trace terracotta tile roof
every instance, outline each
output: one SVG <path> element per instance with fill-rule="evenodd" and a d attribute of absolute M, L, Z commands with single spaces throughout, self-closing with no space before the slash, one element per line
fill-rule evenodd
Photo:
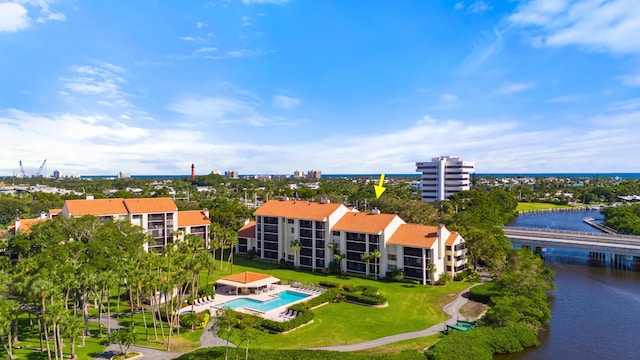
<path fill-rule="evenodd" d="M 178 226 L 180 227 L 189 226 L 193 226 L 210 225 L 211 223 L 210 219 L 204 214 L 202 210 L 190 210 L 186 211 L 178 211 Z"/>
<path fill-rule="evenodd" d="M 458 237 L 460 236 L 459 233 L 455 232 L 451 232 L 445 243 L 445 245 L 453 245 Z"/>
<path fill-rule="evenodd" d="M 237 236 L 239 237 L 256 239 L 256 222 L 254 221 L 250 221 L 247 225 L 244 226 L 238 231 Z"/>
<path fill-rule="evenodd" d="M 60 214 L 62 211 L 62 209 L 50 209 L 49 212 L 49 216 L 54 216 Z"/>
<path fill-rule="evenodd" d="M 378 234 L 388 226 L 397 215 L 393 214 L 375 214 L 359 212 L 351 212 L 344 215 L 331 230 L 340 231 L 344 231 L 360 233 Z"/>
<path fill-rule="evenodd" d="M 171 198 L 136 198 L 132 199 L 123 199 L 124 204 L 128 210 L 130 214 L 149 213 L 160 213 L 173 212 L 177 211 L 177 206 Z"/>
<path fill-rule="evenodd" d="M 123 203 L 123 199 L 116 198 L 114 199 L 96 199 L 84 200 L 86 199 L 78 200 L 66 200 L 64 206 L 71 215 L 77 217 L 87 215 L 94 215 L 98 216 L 103 215 L 127 215 L 127 210 Z"/>
<path fill-rule="evenodd" d="M 335 203 L 323 204 L 316 202 L 312 202 L 296 200 L 270 200 L 255 211 L 254 215 L 259 216 L 267 216 L 293 218 L 299 219 L 321 221 L 325 219 L 338 209 L 340 207 L 345 205 Z"/>
<path fill-rule="evenodd" d="M 265 279 L 272 277 L 271 275 L 252 272 L 245 272 L 241 273 L 235 274 L 221 278 L 220 280 L 223 280 L 246 284 Z"/>
<path fill-rule="evenodd" d="M 394 233 L 387 243 L 387 244 L 391 244 L 423 248 L 431 248 L 437 239 L 437 234 L 438 226 L 428 226 L 417 224 L 402 224 Z"/>
<path fill-rule="evenodd" d="M 38 223 L 49 220 L 48 218 L 38 218 L 36 219 L 20 219 L 19 233 L 24 234 L 22 235 L 30 233 L 31 227 Z M 11 234 L 15 235 L 15 226 L 11 226 L 7 229 Z"/>

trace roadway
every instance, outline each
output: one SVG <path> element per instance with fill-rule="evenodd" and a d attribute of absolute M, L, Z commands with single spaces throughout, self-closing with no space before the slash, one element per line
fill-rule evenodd
<path fill-rule="evenodd" d="M 508 227 L 503 227 L 503 231 L 513 244 L 525 245 L 534 247 L 549 248 L 558 248 L 624 255 L 640 257 L 640 236 L 608 234 L 539 229 Z"/>

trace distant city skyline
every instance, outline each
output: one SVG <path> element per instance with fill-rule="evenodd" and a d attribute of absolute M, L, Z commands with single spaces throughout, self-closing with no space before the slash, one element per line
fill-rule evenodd
<path fill-rule="evenodd" d="M 0 176 L 13 176 L 22 160 L 26 173 L 35 173 L 45 158 L 47 174 L 116 175 L 121 171 L 137 175 L 188 175 L 193 162 L 199 176 L 217 169 L 234 169 L 240 174 L 288 174 L 297 169 L 320 169 L 323 174 L 412 174 L 417 161 L 445 155 L 458 156 L 476 163 L 476 173 L 640 173 L 640 41 L 640 8 L 635 0 L 586 1 L 536 0 L 504 1 L 480 0 L 447 1 L 367 2 L 280 0 L 222 0 L 152 2 L 44 0 L 40 1 L 9 0 L 0 3 L 0 150 Z"/>

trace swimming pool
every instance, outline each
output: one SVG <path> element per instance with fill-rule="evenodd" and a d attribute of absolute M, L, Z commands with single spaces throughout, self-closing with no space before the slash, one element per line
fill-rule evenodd
<path fill-rule="evenodd" d="M 266 312 L 282 306 L 284 306 L 303 299 L 309 297 L 310 295 L 288 290 L 274 295 L 274 298 L 266 301 L 262 301 L 246 298 L 232 300 L 219 305 L 219 306 L 233 309 L 242 308 L 247 308 L 262 312 Z"/>

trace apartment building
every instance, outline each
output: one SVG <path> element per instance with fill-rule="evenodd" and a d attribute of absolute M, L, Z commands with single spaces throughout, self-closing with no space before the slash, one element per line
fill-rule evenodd
<path fill-rule="evenodd" d="M 80 217 L 86 215 L 98 216 L 102 221 L 117 220 L 125 220 L 141 227 L 154 239 L 144 248 L 161 250 L 164 246 L 180 239 L 175 238 L 179 231 L 183 234 L 191 234 L 200 236 L 204 239 L 206 247 L 210 246 L 209 228 L 211 223 L 209 219 L 209 213 L 207 209 L 190 211 L 178 211 L 177 206 L 171 198 L 140 198 L 124 199 L 118 198 L 110 199 L 94 199 L 90 197 L 88 199 L 76 200 L 66 200 L 59 216 L 66 217 Z"/>
<path fill-rule="evenodd" d="M 406 278 L 414 279 L 426 284 L 446 273 L 453 276 L 466 268 L 466 251 L 464 239 L 457 232 L 451 232 L 444 226 L 427 226 L 407 223 L 395 214 L 383 214 L 375 208 L 372 212 L 359 212 L 340 204 L 331 204 L 326 198 L 319 202 L 285 200 L 269 200 L 255 212 L 255 221 L 248 222 L 239 232 L 235 251 L 242 254 L 254 249 L 258 258 L 276 261 L 283 259 L 294 262 L 300 268 L 317 271 L 328 267 L 329 263 L 334 260 L 334 254 L 345 254 L 340 266 L 343 271 L 384 277 L 387 272 L 402 269 Z M 362 254 L 377 251 L 381 254 L 379 258 L 367 262 L 362 260 Z M 430 262 L 436 265 L 433 280 L 428 270 Z"/>
<path fill-rule="evenodd" d="M 464 161 L 461 157 L 442 156 L 432 158 L 430 162 L 416 162 L 416 172 L 422 173 L 421 181 L 422 201 L 429 202 L 433 202 L 439 200 L 446 200 L 452 195 L 458 192 L 470 189 L 471 181 L 471 175 L 475 170 L 475 162 Z"/>

